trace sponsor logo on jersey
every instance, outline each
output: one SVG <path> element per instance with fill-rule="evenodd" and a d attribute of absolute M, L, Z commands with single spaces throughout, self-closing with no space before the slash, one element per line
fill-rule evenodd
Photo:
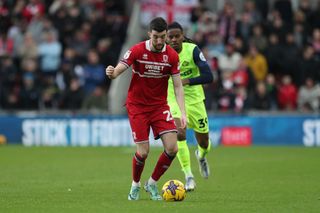
<path fill-rule="evenodd" d="M 182 66 L 188 66 L 189 64 L 189 62 L 187 61 L 183 61 Z"/>

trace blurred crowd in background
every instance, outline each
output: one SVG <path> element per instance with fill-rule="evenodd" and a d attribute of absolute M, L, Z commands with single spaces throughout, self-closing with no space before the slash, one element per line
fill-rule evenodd
<path fill-rule="evenodd" d="M 52 109 L 81 110 L 99 109 L 105 111 L 109 108 L 107 96 L 110 82 L 105 76 L 104 70 L 106 65 L 111 64 L 116 65 L 125 38 L 129 20 L 125 13 L 125 2 L 119 0 L 0 0 L 0 110 L 48 110 Z M 270 5 L 268 1 L 252 0 L 245 0 L 239 13 L 231 2 L 225 1 L 224 7 L 218 11 L 213 11 L 207 8 L 205 2 L 200 0 L 200 4 L 191 10 L 191 24 L 186 33 L 203 51 L 211 67 L 215 77 L 214 83 L 205 86 L 206 96 L 206 103 L 208 110 L 223 112 L 227 111 L 242 112 L 249 110 L 271 110 L 313 112 L 320 111 L 320 2 L 313 8 L 309 0 L 300 0 L 298 9 L 294 10 L 290 0 L 276 0 Z"/>
<path fill-rule="evenodd" d="M 0 109 L 13 110 L 19 109 L 26 110 L 45 110 L 56 109 L 79 110 L 97 109 L 108 110 L 107 94 L 110 82 L 105 76 L 105 64 L 116 64 L 122 45 L 125 41 L 128 19 L 125 15 L 125 6 L 121 0 L 89 0 L 16 0 L 8 1 L 0 0 L 0 55 L 1 59 L 0 68 Z"/>

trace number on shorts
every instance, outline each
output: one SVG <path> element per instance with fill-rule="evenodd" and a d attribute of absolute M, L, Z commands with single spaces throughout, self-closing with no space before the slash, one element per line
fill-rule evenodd
<path fill-rule="evenodd" d="M 204 119 L 200 119 L 198 120 L 199 124 L 199 128 L 203 128 L 207 125 L 208 121 L 208 119 L 206 118 Z"/>
<path fill-rule="evenodd" d="M 163 112 L 163 114 L 167 114 L 166 121 L 168 121 L 173 120 L 173 119 L 169 110 L 167 110 Z"/>

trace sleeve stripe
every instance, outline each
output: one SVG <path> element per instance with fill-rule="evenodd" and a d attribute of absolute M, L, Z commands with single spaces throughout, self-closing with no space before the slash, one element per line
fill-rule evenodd
<path fill-rule="evenodd" d="M 119 64 L 120 63 L 124 65 L 128 68 L 129 68 L 129 65 L 125 62 L 121 60 L 120 60 Z"/>

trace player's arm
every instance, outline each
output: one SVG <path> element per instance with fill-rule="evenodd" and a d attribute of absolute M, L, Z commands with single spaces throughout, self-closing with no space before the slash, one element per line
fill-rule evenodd
<path fill-rule="evenodd" d="M 182 82 L 179 74 L 175 74 L 177 75 L 172 75 L 173 84 L 174 88 L 174 91 L 177 103 L 178 103 L 181 113 L 181 128 L 183 129 L 185 128 L 187 124 L 186 119 L 185 105 L 184 98 L 184 92 Z"/>
<path fill-rule="evenodd" d="M 195 63 L 198 67 L 200 71 L 200 76 L 193 78 L 182 79 L 183 85 L 189 84 L 190 85 L 192 85 L 207 84 L 212 82 L 213 80 L 213 76 L 210 67 L 207 62 L 203 54 L 200 49 L 196 46 L 193 51 L 193 59 Z"/>
<path fill-rule="evenodd" d="M 116 67 L 114 67 L 110 65 L 106 68 L 106 74 L 110 79 L 114 79 L 118 77 L 121 74 L 128 68 L 132 65 L 136 58 L 137 54 L 139 51 L 136 45 L 129 50 L 127 50 L 123 57 L 119 62 Z"/>
<path fill-rule="evenodd" d="M 128 68 L 129 67 L 124 64 L 120 62 L 116 67 L 114 67 L 110 65 L 106 68 L 106 75 L 107 75 L 109 79 L 114 79 L 116 78 Z"/>

